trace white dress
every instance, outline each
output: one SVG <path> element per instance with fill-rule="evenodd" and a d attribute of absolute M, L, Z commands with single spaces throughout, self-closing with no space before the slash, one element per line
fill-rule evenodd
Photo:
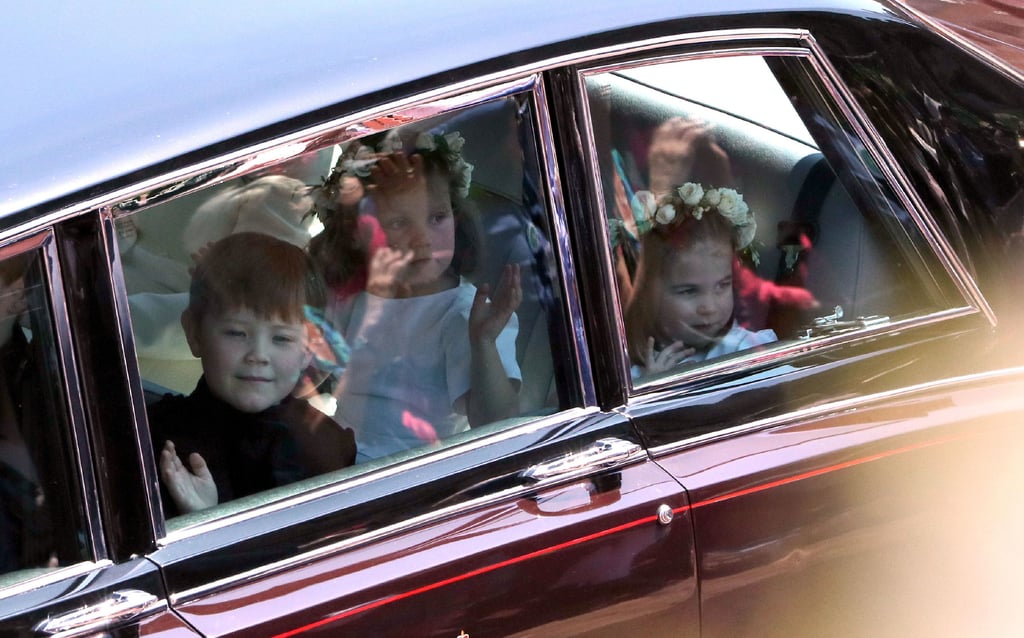
<path fill-rule="evenodd" d="M 753 347 L 777 341 L 778 337 L 772 329 L 753 331 L 743 328 L 734 320 L 730 330 L 707 351 L 703 353 L 699 352 L 684 359 L 682 363 L 697 362 L 712 359 L 730 354 Z"/>
<path fill-rule="evenodd" d="M 430 295 L 398 299 L 384 298 L 363 292 L 356 296 L 347 319 L 339 327 L 351 347 L 351 356 L 339 384 L 336 415 L 356 432 L 357 463 L 431 443 L 464 429 L 466 422 L 456 403 L 470 390 L 470 347 L 468 335 L 468 317 L 477 288 L 468 282 L 462 282 L 457 287 Z M 509 379 L 521 380 L 521 373 L 514 354 L 519 320 L 513 315 L 495 343 Z"/>

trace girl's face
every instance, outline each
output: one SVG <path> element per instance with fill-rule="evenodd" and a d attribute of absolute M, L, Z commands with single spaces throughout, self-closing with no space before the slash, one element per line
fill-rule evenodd
<path fill-rule="evenodd" d="M 656 327 L 662 346 L 680 340 L 688 347 L 703 348 L 712 344 L 730 322 L 733 309 L 733 256 L 731 244 L 727 241 L 701 240 L 688 248 L 669 251 L 663 266 L 661 287 L 657 301 Z"/>
<path fill-rule="evenodd" d="M 376 194 L 377 217 L 385 233 L 389 247 L 405 253 L 412 253 L 411 261 L 403 270 L 400 276 L 401 281 L 410 286 L 413 296 L 431 294 L 452 286 L 445 276 L 453 260 L 455 239 L 455 222 L 446 178 L 439 175 L 429 175 L 424 178 L 416 178 L 410 187 L 399 190 Z"/>

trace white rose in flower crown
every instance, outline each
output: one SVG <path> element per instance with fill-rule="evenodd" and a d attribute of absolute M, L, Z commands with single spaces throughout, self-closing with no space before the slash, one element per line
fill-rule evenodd
<path fill-rule="evenodd" d="M 454 153 L 461 153 L 465 143 L 465 140 L 458 131 L 457 131 L 443 135 L 449 149 Z"/>
<path fill-rule="evenodd" d="M 737 226 L 746 222 L 749 209 L 738 192 L 731 189 L 720 189 L 720 200 L 717 206 L 718 212 L 724 217 Z"/>
<path fill-rule="evenodd" d="M 704 202 L 706 206 L 712 206 L 710 207 L 718 206 L 721 198 L 720 191 L 717 189 L 711 189 L 705 193 L 704 198 Z"/>
<path fill-rule="evenodd" d="M 418 150 L 427 152 L 432 151 L 436 148 L 435 138 L 432 134 L 424 132 L 419 134 L 415 142 L 415 148 Z"/>
<path fill-rule="evenodd" d="M 673 221 L 676 215 L 676 210 L 671 204 L 667 204 L 660 207 L 655 214 L 655 219 L 659 224 L 666 225 Z"/>
<path fill-rule="evenodd" d="M 649 191 L 643 190 L 635 193 L 631 201 L 631 207 L 633 214 L 635 220 L 639 223 L 652 219 L 656 213 L 657 207 L 657 203 L 654 194 Z"/>
<path fill-rule="evenodd" d="M 398 134 L 397 129 L 393 129 L 384 136 L 379 147 L 379 152 L 386 154 L 390 154 L 402 151 L 403 147 L 402 141 Z"/>
<path fill-rule="evenodd" d="M 684 203 L 689 206 L 696 206 L 704 195 L 704 190 L 700 184 L 688 182 L 677 188 L 677 193 Z"/>
<path fill-rule="evenodd" d="M 465 197 L 469 196 L 469 189 L 471 182 L 474 166 L 470 163 L 463 160 L 457 168 L 461 174 L 460 176 L 461 180 L 459 191 L 460 196 Z"/>

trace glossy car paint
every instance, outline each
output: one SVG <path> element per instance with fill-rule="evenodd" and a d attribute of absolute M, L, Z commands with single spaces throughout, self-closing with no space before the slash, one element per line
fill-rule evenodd
<path fill-rule="evenodd" d="M 456 636 L 463 631 L 470 635 L 559 635 L 616 636 L 639 624 L 655 635 L 700 635 L 693 543 L 686 498 L 679 485 L 651 462 L 642 462 L 599 477 L 539 491 L 393 536 L 373 545 L 332 551 L 305 565 L 298 565 L 177 607 L 185 619 L 204 634 L 297 636 L 358 635 Z M 679 513 L 668 525 L 658 523 L 658 507 L 667 506 Z M 291 612 L 282 618 L 282 604 Z"/>
<path fill-rule="evenodd" d="M 950 29 L 985 50 L 1004 60 L 1018 70 L 1024 69 L 1024 7 L 1013 0 L 905 0 L 905 4 L 922 15 L 924 19 L 932 20 L 942 28 Z"/>
<path fill-rule="evenodd" d="M 631 396 L 614 325 L 611 275 L 590 255 L 601 254 L 603 225 L 592 210 L 571 72 L 546 73 L 573 242 L 600 407 L 574 412 L 461 455 L 382 478 L 367 489 L 342 489 L 160 540 L 162 522 L 154 519 L 150 451 L 125 444 L 140 433 L 128 415 L 141 409 L 123 365 L 117 307 L 117 278 L 104 270 L 117 262 L 109 222 L 96 216 L 64 226 L 64 271 L 79 269 L 73 307 L 82 364 L 89 373 L 104 371 L 87 390 L 98 454 L 110 545 L 117 559 L 144 554 L 148 581 L 112 578 L 72 599 L 57 591 L 13 612 L 5 598 L 3 632 L 22 633 L 33 618 L 93 602 L 125 582 L 153 592 L 206 635 L 539 635 L 771 635 L 851 633 L 903 635 L 921 627 L 955 635 L 971 621 L 922 618 L 919 596 L 931 592 L 945 605 L 971 592 L 941 585 L 973 582 L 973 532 L 994 518 L 991 508 L 959 509 L 986 494 L 985 504 L 1006 504 L 1000 493 L 988 494 L 992 474 L 1018 486 L 1010 452 L 1017 455 L 1021 381 L 1009 374 L 989 385 L 986 369 L 1021 365 L 1011 322 L 992 323 L 980 313 L 813 352 L 748 371 Z M 646 24 L 679 16 L 669 3 L 614 3 L 578 7 L 548 3 L 502 5 L 469 14 L 462 5 L 440 6 L 403 32 L 393 12 L 333 2 L 303 13 L 283 6 L 257 18 L 237 9 L 225 18 L 179 5 L 162 13 L 118 13 L 119 29 L 76 29 L 63 48 L 35 47 L 24 21 L 8 20 L 1 41 L 37 54 L 10 72 L 31 99 L 5 106 L 4 139 L 25 152 L 1 160 L 0 208 L 12 230 L 34 218 L 60 219 L 173 174 L 264 141 L 425 91 L 441 91 L 514 66 L 553 67 L 579 50 L 708 30 L 775 27 L 808 29 L 853 90 L 868 87 L 859 58 L 882 58 L 898 89 L 856 95 L 918 195 L 992 298 L 997 318 L 1020 316 L 1007 296 L 1020 265 L 984 251 L 1022 217 L 1005 155 L 1010 139 L 979 150 L 985 161 L 972 163 L 977 128 L 956 118 L 940 129 L 916 83 L 926 81 L 929 96 L 979 114 L 1019 105 L 1019 86 L 995 73 L 967 88 L 943 75 L 951 64 L 969 75 L 980 71 L 966 58 L 943 54 L 903 67 L 908 51 L 940 54 L 937 43 L 877 3 L 734 3 L 725 18 L 721 3 L 687 5 L 692 21 Z M 517 478 L 522 469 L 583 447 L 603 435 L 645 442 L 654 458 L 557 485 L 530 486 Z M 902 550 L 913 550 L 894 586 L 908 588 L 910 605 L 899 606 L 879 575 Z M 79 9 L 69 4 L 57 20 L 79 27 L 114 19 L 104 8 Z M 141 633 L 174 633 L 183 627 L 165 615 L 140 625 Z M 937 467 L 958 467 L 946 482 L 901 481 Z M 948 131 L 947 154 L 929 154 L 917 141 Z M 947 553 L 953 561 L 934 581 L 921 574 Z M 176 54 L 184 27 L 196 34 L 195 46 Z M 528 14 L 536 27 L 524 34 L 507 27 Z M 655 518 L 662 503 L 675 513 L 668 526 Z M 354 21 L 368 38 L 346 38 Z M 953 375 L 963 384 L 930 385 Z M 1001 546 L 979 564 L 991 568 Z M 127 456 L 108 465 L 107 453 Z"/>
<path fill-rule="evenodd" d="M 1021 392 L 1024 379 L 1019 374 L 995 383 L 948 386 L 891 397 L 760 431 L 739 440 L 713 442 L 700 448 L 700 454 L 671 454 L 661 464 L 682 479 L 691 492 L 698 547 L 704 636 L 815 634 L 820 635 L 997 635 L 1018 612 L 1011 591 L 1019 561 L 1013 558 L 1022 520 L 1012 520 L 1012 486 L 1020 478 L 1019 413 L 1012 398 Z"/>

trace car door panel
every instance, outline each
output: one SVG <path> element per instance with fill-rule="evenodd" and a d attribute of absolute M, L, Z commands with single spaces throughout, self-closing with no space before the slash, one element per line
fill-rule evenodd
<path fill-rule="evenodd" d="M 571 478 L 503 497 L 499 494 L 476 506 L 469 504 L 433 522 L 410 523 L 310 553 L 272 571 L 255 572 L 200 593 L 182 592 L 174 608 L 205 635 L 313 635 L 362 634 L 388 636 L 522 635 L 615 636 L 633 623 L 641 623 L 656 635 L 697 635 L 698 620 L 692 536 L 685 491 L 637 448 L 630 464 L 605 470 L 595 468 Z M 679 513 L 668 523 L 659 523 L 659 507 Z M 181 565 L 167 570 L 173 580 Z M 197 556 L 184 562 L 205 560 Z"/>
<path fill-rule="evenodd" d="M 704 635 L 906 635 L 928 627 L 933 635 L 976 634 L 981 627 L 999 628 L 1012 608 L 1004 591 L 1019 561 L 1009 559 L 1021 528 L 1021 516 L 1007 516 L 1013 509 L 1012 485 L 1019 484 L 1021 463 L 1020 411 L 1010 398 L 1024 389 L 1024 378 L 1013 376 L 997 387 L 970 383 L 831 407 L 781 425 L 659 456 L 658 461 L 691 492 L 700 578 Z"/>

